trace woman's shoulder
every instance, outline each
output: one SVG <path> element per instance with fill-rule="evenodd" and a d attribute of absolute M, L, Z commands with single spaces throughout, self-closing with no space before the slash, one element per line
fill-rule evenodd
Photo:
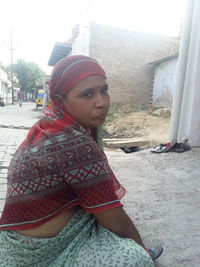
<path fill-rule="evenodd" d="M 92 136 L 91 137 L 90 131 L 87 130 L 82 127 L 83 126 L 77 125 L 70 125 L 72 126 L 68 126 L 64 127 L 62 131 L 56 136 L 60 138 L 61 137 L 69 139 L 67 140 L 73 139 L 78 140 L 76 141 L 80 140 L 80 142 L 86 142 L 96 143 Z"/>

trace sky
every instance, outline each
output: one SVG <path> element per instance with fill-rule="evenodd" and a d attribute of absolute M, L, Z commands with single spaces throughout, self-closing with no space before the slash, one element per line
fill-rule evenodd
<path fill-rule="evenodd" d="M 178 36 L 180 32 L 180 26 L 185 10 L 185 6 L 186 0 L 0 0 L 1 15 L 0 18 L 0 61 L 5 65 L 9 65 L 11 61 L 11 54 L 10 50 L 11 44 L 11 33 L 12 31 L 13 63 L 18 59 L 35 62 L 45 71 L 49 74 L 52 68 L 48 66 L 48 61 L 55 43 L 67 41 L 71 36 L 71 32 L 74 25 L 82 23 L 87 19 L 102 24 L 115 27 L 128 28 L 133 30 L 172 36 Z"/>

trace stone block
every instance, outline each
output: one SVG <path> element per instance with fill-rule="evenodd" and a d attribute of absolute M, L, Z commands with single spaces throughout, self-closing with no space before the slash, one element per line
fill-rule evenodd
<path fill-rule="evenodd" d="M 153 115 L 165 118 L 169 118 L 171 115 L 171 109 L 165 108 L 161 108 L 163 109 L 158 109 L 156 110 L 152 113 Z"/>

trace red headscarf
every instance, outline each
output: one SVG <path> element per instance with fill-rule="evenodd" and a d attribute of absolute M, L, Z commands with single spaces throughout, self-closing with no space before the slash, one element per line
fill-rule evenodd
<path fill-rule="evenodd" d="M 59 61 L 55 66 L 51 75 L 49 83 L 49 88 L 50 98 L 53 100 L 54 95 L 58 94 L 60 95 L 64 95 L 78 83 L 89 76 L 94 75 L 100 75 L 106 78 L 106 76 L 105 72 L 102 68 L 98 63 L 97 61 L 89 57 L 80 55 L 77 55 L 73 56 L 67 57 Z"/>
<path fill-rule="evenodd" d="M 98 75 L 102 76 L 106 78 L 106 74 L 102 67 L 98 63 L 96 60 L 86 56 L 80 55 L 75 55 L 68 57 L 64 58 L 57 62 L 52 72 L 49 82 L 49 93 L 51 100 L 51 105 L 46 110 L 45 114 L 52 117 L 52 113 L 55 114 L 59 111 L 63 114 L 64 118 L 63 122 L 57 120 L 59 123 L 59 127 L 62 123 L 63 128 L 67 124 L 72 122 L 72 118 L 67 113 L 63 105 L 54 102 L 54 96 L 59 95 L 64 95 L 78 83 L 89 76 L 94 75 Z M 97 141 L 97 129 L 95 128 L 90 129 L 92 137 Z M 57 124 L 57 129 L 59 128 Z"/>

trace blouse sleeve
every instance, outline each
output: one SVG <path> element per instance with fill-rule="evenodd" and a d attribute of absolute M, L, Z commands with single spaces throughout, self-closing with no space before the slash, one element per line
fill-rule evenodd
<path fill-rule="evenodd" d="M 122 206 L 120 199 L 125 195 L 125 190 L 120 184 L 116 178 L 109 165 L 106 157 L 104 153 L 98 145 L 89 137 L 85 137 L 81 136 L 76 142 L 71 151 L 71 156 L 67 163 L 68 168 L 65 171 L 64 178 L 76 194 L 77 195 L 78 203 L 81 206 L 89 213 L 93 213 L 105 210 L 111 208 Z"/>

